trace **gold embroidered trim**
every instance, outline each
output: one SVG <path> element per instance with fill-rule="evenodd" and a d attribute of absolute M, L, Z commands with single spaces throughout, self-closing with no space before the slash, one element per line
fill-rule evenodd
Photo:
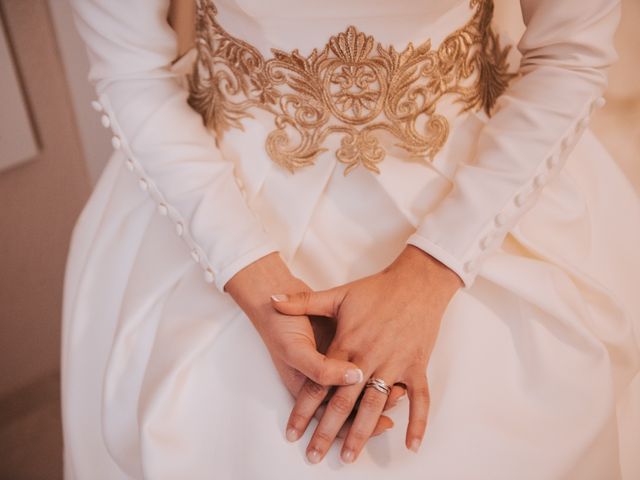
<path fill-rule="evenodd" d="M 446 95 L 452 95 L 461 106 L 459 113 L 482 108 L 489 114 L 496 100 L 506 88 L 512 76 L 508 71 L 507 57 L 510 47 L 502 48 L 490 25 L 493 14 L 493 0 L 469 0 L 475 11 L 468 23 L 450 35 L 433 51 L 430 39 L 416 47 L 411 43 L 401 52 L 374 42 L 373 37 L 360 32 L 353 26 L 332 37 L 321 51 L 315 49 L 305 58 L 296 48 L 291 53 L 272 48 L 273 58 L 266 59 L 255 47 L 227 33 L 216 21 L 217 10 L 211 0 L 197 0 L 197 44 L 198 58 L 189 77 L 189 104 L 202 115 L 205 124 L 220 140 L 225 131 L 233 127 L 243 129 L 241 118 L 253 117 L 249 110 L 256 107 L 274 114 L 276 127 L 266 138 L 266 150 L 273 161 L 292 172 L 297 168 L 312 164 L 320 153 L 328 150 L 322 145 L 328 136 L 335 133 L 342 134 L 340 146 L 335 153 L 337 159 L 346 164 L 345 175 L 359 164 L 379 174 L 378 163 L 384 159 L 385 151 L 380 144 L 377 132 L 389 132 L 397 141 L 396 145 L 417 157 L 431 160 L 441 149 L 449 136 L 449 124 L 446 118 L 436 112 L 437 102 Z"/>

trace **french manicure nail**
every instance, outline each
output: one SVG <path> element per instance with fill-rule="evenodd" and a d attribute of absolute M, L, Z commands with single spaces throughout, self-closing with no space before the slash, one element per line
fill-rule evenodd
<path fill-rule="evenodd" d="M 352 463 L 354 460 L 354 453 L 351 449 L 347 449 L 342 453 L 341 458 L 344 463 Z"/>
<path fill-rule="evenodd" d="M 314 449 L 309 450 L 307 453 L 307 457 L 309 461 L 313 464 L 315 464 L 319 462 L 321 458 L 321 455 L 319 451 L 314 448 Z"/>
<path fill-rule="evenodd" d="M 286 437 L 289 442 L 293 442 L 297 440 L 298 438 L 298 434 L 297 430 L 293 428 L 289 428 L 286 432 Z"/>
<path fill-rule="evenodd" d="M 288 301 L 289 298 L 287 294 L 275 294 L 271 296 L 271 299 L 275 301 L 275 302 L 279 302 Z"/>
<path fill-rule="evenodd" d="M 411 450 L 416 453 L 418 452 L 421 443 L 420 439 L 416 438 L 412 440 L 410 444 L 410 450 Z"/>
<path fill-rule="evenodd" d="M 348 369 L 344 375 L 344 379 L 345 383 L 349 384 L 360 383 L 363 379 L 363 373 L 361 369 Z"/>

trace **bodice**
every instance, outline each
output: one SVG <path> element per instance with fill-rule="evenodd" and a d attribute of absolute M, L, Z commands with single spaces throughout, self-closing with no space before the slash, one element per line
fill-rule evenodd
<path fill-rule="evenodd" d="M 428 2 L 417 0 L 381 1 L 373 2 L 364 0 L 295 2 L 291 0 L 260 2 L 256 0 L 198 0 L 197 5 L 197 58 L 189 80 L 189 104 L 198 111 L 219 142 L 230 129 L 243 129 L 247 118 L 271 118 L 271 127 L 264 139 L 264 149 L 272 161 L 290 171 L 314 164 L 322 153 L 331 152 L 337 161 L 345 164 L 345 175 L 360 165 L 375 173 L 380 173 L 379 165 L 389 154 L 418 162 L 432 161 L 449 139 L 453 119 L 468 112 L 482 110 L 488 114 L 511 78 L 507 56 L 510 47 L 503 46 L 492 28 L 493 4 L 492 0 L 443 0 Z"/>
<path fill-rule="evenodd" d="M 392 234 L 436 257 L 470 286 L 483 264 L 540 196 L 543 187 L 557 175 L 600 100 L 606 84 L 606 69 L 616 59 L 613 37 L 621 12 L 618 2 L 595 0 L 569 3 L 552 0 L 519 1 L 525 28 L 516 45 L 502 34 L 505 23 L 493 20 L 494 0 L 274 0 L 196 0 L 197 47 L 176 63 L 176 37 L 167 21 L 167 1 L 137 0 L 125 9 L 110 0 L 75 1 L 79 29 L 86 39 L 92 65 L 89 77 L 95 84 L 103 124 L 114 131 L 114 145 L 127 153 L 126 166 L 138 176 L 139 186 L 157 202 L 160 212 L 169 216 L 208 278 L 220 289 L 240 268 L 277 249 L 294 267 L 315 233 L 317 242 L 339 253 L 354 236 L 342 234 L 341 220 L 371 248 Z"/>

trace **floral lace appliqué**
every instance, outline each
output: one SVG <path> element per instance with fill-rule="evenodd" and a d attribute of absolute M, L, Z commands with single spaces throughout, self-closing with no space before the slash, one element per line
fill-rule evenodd
<path fill-rule="evenodd" d="M 289 52 L 272 49 L 273 56 L 267 59 L 253 46 L 227 33 L 216 21 L 217 10 L 211 0 L 197 0 L 197 60 L 189 77 L 189 104 L 202 115 L 205 125 L 213 131 L 218 139 L 230 128 L 242 128 L 241 119 L 253 116 L 250 110 L 258 108 L 273 114 L 275 127 L 266 138 L 266 150 L 273 161 L 292 172 L 298 168 L 313 164 L 318 155 L 326 150 L 325 141 L 330 135 L 340 135 L 340 144 L 335 153 L 337 159 L 346 164 L 345 175 L 359 164 L 376 173 L 386 153 L 379 140 L 384 131 L 393 136 L 398 147 L 421 159 L 431 160 L 441 150 L 449 135 L 449 121 L 437 111 L 438 102 L 446 95 L 452 95 L 455 102 L 461 104 L 460 113 L 481 108 L 489 113 L 513 75 L 508 72 L 507 56 L 510 47 L 502 48 L 490 25 L 493 14 L 493 2 L 489 0 L 469 0 L 475 10 L 469 22 L 445 38 L 437 49 L 432 49 L 430 39 L 415 47 L 411 42 L 400 53 L 392 46 L 386 47 L 353 26 L 332 37 L 321 50 L 315 49 L 306 57 L 296 49 Z"/>

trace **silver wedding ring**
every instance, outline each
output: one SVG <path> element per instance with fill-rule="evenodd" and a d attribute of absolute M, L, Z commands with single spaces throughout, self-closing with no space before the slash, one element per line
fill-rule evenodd
<path fill-rule="evenodd" d="M 391 392 L 391 388 L 383 379 L 379 378 L 371 378 L 365 383 L 365 388 L 372 387 L 384 394 L 389 395 Z"/>

